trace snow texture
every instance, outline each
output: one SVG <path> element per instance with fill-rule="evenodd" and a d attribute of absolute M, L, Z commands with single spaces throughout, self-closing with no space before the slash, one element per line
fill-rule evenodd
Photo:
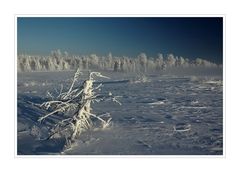
<path fill-rule="evenodd" d="M 140 73 L 133 73 L 111 72 L 103 71 L 102 74 L 111 78 L 94 82 L 94 87 L 102 83 L 103 87 L 98 89 L 102 97 L 114 95 L 123 96 L 119 99 L 123 105 L 120 106 L 111 102 L 92 103 L 93 113 L 102 113 L 109 112 L 112 117 L 112 124 L 108 127 L 104 129 L 97 127 L 87 131 L 83 132 L 73 145 L 71 149 L 63 151 L 64 143 L 65 139 L 61 137 L 47 140 L 44 140 L 48 135 L 49 128 L 60 118 L 56 115 L 52 116 L 40 123 L 37 120 L 48 112 L 34 105 L 49 101 L 49 95 L 46 96 L 47 90 L 51 93 L 58 93 L 61 88 L 61 84 L 68 85 L 63 90 L 67 91 L 71 83 L 71 78 L 75 71 L 46 72 L 22 72 L 18 73 L 17 120 L 17 151 L 19 155 L 223 155 L 223 88 L 222 73 L 221 69 L 212 67 L 213 68 L 198 69 L 195 67 L 184 71 L 181 67 L 179 70 L 166 69 L 164 72 Z M 84 74 L 78 82 L 81 83 L 89 77 Z M 141 62 L 146 63 L 145 55 L 141 55 Z"/>

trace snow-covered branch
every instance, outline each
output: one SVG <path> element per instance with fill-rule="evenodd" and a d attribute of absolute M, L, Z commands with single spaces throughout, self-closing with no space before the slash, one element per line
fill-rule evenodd
<path fill-rule="evenodd" d="M 120 97 L 115 95 L 115 97 L 111 95 L 102 97 L 100 100 L 98 99 L 99 95 L 94 92 L 102 86 L 100 83 L 97 87 L 93 87 L 94 79 L 98 77 L 105 78 L 109 77 L 105 76 L 98 72 L 90 72 L 88 79 L 83 82 L 82 85 L 75 87 L 76 82 L 81 74 L 80 69 L 78 69 L 75 74 L 73 78 L 72 82 L 67 92 L 62 92 L 62 86 L 59 95 L 55 98 L 49 91 L 47 94 L 52 99 L 39 105 L 39 107 L 46 110 L 51 112 L 39 118 L 39 122 L 42 122 L 49 117 L 54 115 L 59 117 L 58 120 L 51 129 L 48 139 L 52 138 L 57 134 L 66 138 L 66 147 L 71 147 L 71 143 L 83 132 L 88 129 L 89 129 L 93 126 L 92 117 L 100 121 L 102 125 L 102 128 L 106 128 L 111 123 L 111 117 L 109 113 L 105 113 L 100 115 L 93 114 L 91 111 L 92 109 L 90 104 L 94 101 L 101 101 L 105 100 L 107 101 L 111 100 L 121 105 L 121 103 L 116 99 Z"/>

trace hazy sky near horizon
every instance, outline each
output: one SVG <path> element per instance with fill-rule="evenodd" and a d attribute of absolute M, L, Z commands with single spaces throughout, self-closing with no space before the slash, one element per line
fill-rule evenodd
<path fill-rule="evenodd" d="M 17 17 L 17 43 L 18 53 L 41 55 L 49 55 L 52 50 L 60 49 L 62 51 L 66 51 L 72 54 L 76 54 L 87 55 L 93 53 L 100 55 L 106 55 L 110 52 L 115 56 L 123 56 L 136 57 L 139 53 L 144 52 L 150 57 L 157 57 L 158 52 L 165 55 L 169 53 L 191 59 L 200 58 L 206 59 L 218 63 L 222 63 L 223 55 L 223 22 L 222 18 L 212 17 L 200 18 L 194 17 L 190 18 L 176 17 L 171 18 L 167 17 L 130 17 L 114 17 L 57 17 Z"/>

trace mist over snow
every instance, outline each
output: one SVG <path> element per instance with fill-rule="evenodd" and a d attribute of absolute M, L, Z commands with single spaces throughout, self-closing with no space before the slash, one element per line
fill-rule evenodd
<path fill-rule="evenodd" d="M 204 59 L 199 58 L 192 60 L 185 58 L 181 56 L 177 56 L 170 54 L 163 56 L 163 54 L 158 54 L 157 57 L 148 57 L 145 53 L 141 53 L 136 57 L 125 57 L 127 56 L 118 57 L 114 56 L 110 53 L 106 56 L 99 56 L 95 54 L 87 55 L 69 55 L 66 51 L 62 53 L 60 50 L 50 52 L 52 53 L 48 56 L 35 56 L 23 54 L 19 54 L 17 60 L 17 71 L 20 72 L 45 71 L 50 71 L 75 70 L 79 68 L 82 70 L 94 70 L 122 72 L 152 72 L 165 71 L 174 72 L 178 73 L 184 71 L 188 71 L 190 72 L 208 69 L 222 69 L 222 65 L 217 64 Z"/>

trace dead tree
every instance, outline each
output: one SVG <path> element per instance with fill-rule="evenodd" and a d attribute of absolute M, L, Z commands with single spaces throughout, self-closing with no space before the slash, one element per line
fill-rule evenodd
<path fill-rule="evenodd" d="M 97 94 L 96 95 L 96 90 L 100 88 L 103 85 L 101 84 L 94 88 L 93 86 L 94 78 L 98 77 L 105 78 L 109 78 L 102 75 L 98 72 L 90 72 L 88 79 L 83 82 L 79 87 L 75 88 L 73 87 L 81 74 L 80 69 L 78 69 L 75 74 L 72 83 L 67 91 L 68 92 L 62 92 L 62 89 L 57 97 L 53 97 L 48 91 L 48 95 L 51 95 L 51 100 L 43 103 L 39 106 L 43 109 L 50 111 L 51 112 L 39 118 L 39 122 L 41 122 L 53 115 L 56 115 L 62 117 L 54 125 L 50 130 L 50 133 L 47 139 L 54 138 L 54 136 L 58 136 L 62 137 L 64 136 L 66 140 L 65 147 L 69 148 L 76 138 L 83 132 L 87 130 L 92 128 L 93 124 L 92 119 L 95 118 L 101 122 L 102 128 L 106 128 L 110 124 L 111 118 L 110 114 L 106 113 L 101 115 L 97 115 L 92 113 L 91 103 L 95 101 L 98 102 L 102 101 L 111 100 L 120 104 L 122 104 L 116 99 L 120 96 L 113 96 L 110 93 L 109 96 L 101 97 Z"/>

